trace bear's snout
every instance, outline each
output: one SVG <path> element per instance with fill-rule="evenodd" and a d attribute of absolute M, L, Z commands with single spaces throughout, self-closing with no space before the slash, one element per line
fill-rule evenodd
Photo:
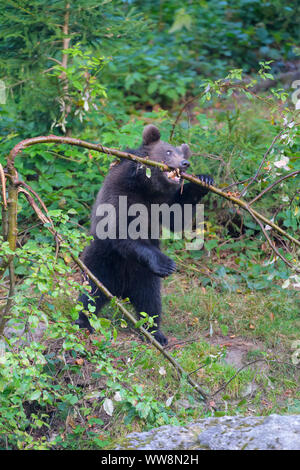
<path fill-rule="evenodd" d="M 184 161 L 183 159 L 180 163 L 180 170 L 185 170 L 190 166 L 190 162 L 189 161 L 184 159 Z"/>

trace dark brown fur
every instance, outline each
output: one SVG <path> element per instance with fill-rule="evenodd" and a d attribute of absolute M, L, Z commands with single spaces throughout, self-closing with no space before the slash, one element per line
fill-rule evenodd
<path fill-rule="evenodd" d="M 119 196 L 126 196 L 128 207 L 133 204 L 140 203 L 148 207 L 149 221 L 149 228 L 151 221 L 151 204 L 173 203 L 186 204 L 196 204 L 209 190 L 191 183 L 185 184 L 181 193 L 181 185 L 171 180 L 159 168 L 151 168 L 151 178 L 147 175 L 145 166 L 123 159 L 119 164 L 112 167 L 99 192 L 93 208 L 91 220 L 91 233 L 95 238 L 85 250 L 83 258 L 85 263 L 94 274 L 110 291 L 114 295 L 121 298 L 129 298 L 138 313 L 145 312 L 150 316 L 156 316 L 156 326 L 153 330 L 154 337 L 163 345 L 167 344 L 167 339 L 159 328 L 161 309 L 160 279 L 173 273 L 176 268 L 175 262 L 160 251 L 158 239 L 120 239 L 119 234 L 119 227 L 117 226 L 117 239 L 98 239 L 96 231 L 97 225 L 101 220 L 101 216 L 96 215 L 98 205 L 111 204 L 115 207 L 118 221 L 118 206 Z M 177 148 L 160 140 L 160 132 L 153 124 L 145 127 L 143 134 L 143 144 L 137 149 L 127 149 L 131 153 L 165 163 L 172 168 L 186 169 L 189 165 L 190 148 L 186 143 Z M 92 290 L 93 302 L 84 293 L 79 299 L 86 311 L 89 304 L 95 305 L 97 314 L 108 299 L 92 284 Z M 81 327 L 92 328 L 85 313 L 81 312 L 76 323 Z M 208 184 L 212 184 L 212 178 L 205 175 L 200 176 Z M 132 219 L 128 216 L 128 224 Z"/>

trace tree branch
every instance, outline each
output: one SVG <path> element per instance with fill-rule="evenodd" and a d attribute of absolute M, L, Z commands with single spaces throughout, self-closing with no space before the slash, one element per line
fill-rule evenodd
<path fill-rule="evenodd" d="M 276 254 L 279 257 L 291 268 L 293 269 L 294 267 L 289 261 L 285 259 L 283 255 L 281 255 L 281 254 L 275 245 L 275 244 L 272 243 L 272 241 L 263 225 L 259 219 L 252 213 L 251 209 L 250 208 L 249 212 L 259 225 L 268 243 L 271 248 Z M 296 272 L 300 272 L 300 270 L 296 269 L 295 268 Z"/>
<path fill-rule="evenodd" d="M 249 202 L 249 205 L 251 205 L 259 199 L 265 194 L 269 191 L 276 185 L 283 181 L 284 180 L 297 175 L 298 174 L 300 174 L 300 170 L 298 170 L 283 176 L 270 185 L 258 195 Z"/>
<path fill-rule="evenodd" d="M 285 128 L 281 130 L 279 134 L 276 135 L 273 139 L 271 144 L 265 153 L 261 162 L 255 174 L 251 179 L 245 188 L 241 191 L 240 196 L 243 196 L 246 192 L 250 186 L 256 179 L 258 177 L 262 167 L 265 162 L 268 155 L 269 155 L 275 144 L 284 133 L 285 131 L 286 133 L 286 128 Z"/>
<path fill-rule="evenodd" d="M 30 146 L 41 143 L 53 143 L 73 145 L 104 153 L 109 155 L 113 155 L 119 158 L 123 158 L 141 163 L 148 166 L 157 167 L 164 171 L 172 171 L 173 169 L 162 163 L 149 160 L 146 156 L 146 158 L 139 157 L 128 152 L 121 151 L 102 146 L 101 144 L 93 144 L 82 140 L 69 137 L 63 137 L 52 135 L 32 138 L 22 141 L 12 149 L 7 159 L 7 166 L 10 171 L 14 171 L 14 161 L 16 157 L 21 151 Z M 250 213 L 250 215 L 254 214 L 258 219 L 267 224 L 282 235 L 298 246 L 300 246 L 300 241 L 290 235 L 276 224 L 252 208 L 250 209 L 248 203 L 230 194 L 224 192 L 214 186 L 208 186 L 195 176 L 182 172 L 181 177 L 186 180 L 205 187 L 208 187 L 210 191 L 238 205 Z"/>

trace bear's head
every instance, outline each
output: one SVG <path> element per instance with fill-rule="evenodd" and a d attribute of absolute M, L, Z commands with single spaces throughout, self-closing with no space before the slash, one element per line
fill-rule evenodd
<path fill-rule="evenodd" d="M 158 183 L 165 191 L 168 187 L 171 189 L 177 187 L 181 184 L 180 171 L 179 174 L 176 170 L 185 171 L 190 165 L 189 159 L 191 154 L 189 146 L 186 144 L 182 144 L 181 146 L 175 147 L 168 143 L 161 140 L 160 132 L 156 126 L 150 124 L 145 127 L 143 133 L 143 139 L 142 148 L 150 159 L 155 161 L 164 163 L 175 171 L 162 172 L 159 168 L 151 168 L 151 177 L 155 175 L 156 187 Z"/>

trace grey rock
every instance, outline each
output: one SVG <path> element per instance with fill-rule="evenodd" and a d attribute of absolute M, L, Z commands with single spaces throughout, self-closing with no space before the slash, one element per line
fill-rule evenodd
<path fill-rule="evenodd" d="M 26 330 L 23 322 L 16 322 L 12 321 L 9 321 L 4 330 L 4 336 L 8 338 L 8 339 L 13 338 L 14 342 L 14 346 L 25 346 L 29 344 L 33 341 L 40 342 L 42 339 L 47 328 L 47 324 L 43 322 L 39 322 L 35 328 L 31 327 Z M 4 342 L 4 351 L 7 346 Z"/>
<path fill-rule="evenodd" d="M 300 450 L 300 415 L 287 415 L 283 416 L 274 414 L 266 417 L 256 417 L 228 416 L 202 419 L 195 423 L 191 423 L 185 426 L 172 426 L 168 425 L 145 432 L 129 434 L 115 450 L 239 450 Z"/>

